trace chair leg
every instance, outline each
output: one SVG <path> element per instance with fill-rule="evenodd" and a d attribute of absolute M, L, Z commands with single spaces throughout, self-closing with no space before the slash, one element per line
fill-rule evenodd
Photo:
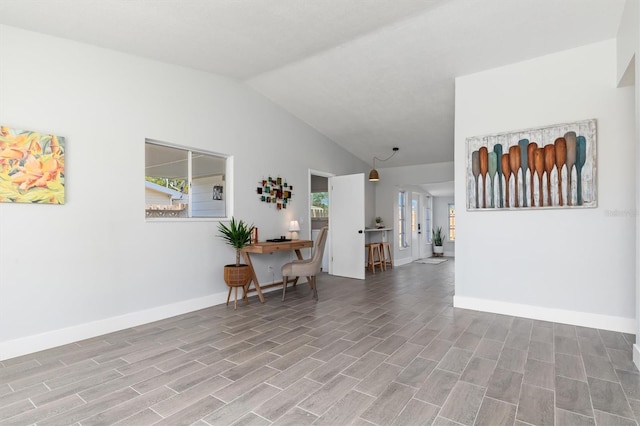
<path fill-rule="evenodd" d="M 283 286 L 282 301 L 286 300 L 285 299 L 285 295 L 286 293 L 287 283 L 288 277 L 284 276 L 283 277 Z"/>
<path fill-rule="evenodd" d="M 232 290 L 232 287 L 229 287 L 228 298 L 227 296 L 226 306 L 230 305 L 229 304 L 229 302 Z"/>
<path fill-rule="evenodd" d="M 317 301 L 318 299 L 316 281 L 316 277 L 315 275 L 311 277 L 312 286 L 313 290 L 313 298 Z"/>

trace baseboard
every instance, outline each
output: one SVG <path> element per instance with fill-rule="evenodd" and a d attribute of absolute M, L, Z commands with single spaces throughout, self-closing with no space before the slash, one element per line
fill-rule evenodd
<path fill-rule="evenodd" d="M 402 258 L 400 259 L 394 259 L 394 266 L 402 266 L 413 262 L 411 258 Z"/>
<path fill-rule="evenodd" d="M 0 361 L 90 338 L 160 320 L 220 304 L 226 303 L 227 291 L 207 296 L 166 305 L 87 323 L 12 340 L 0 342 Z"/>
<path fill-rule="evenodd" d="M 636 320 L 632 318 L 628 318 L 550 308 L 491 300 L 457 296 L 453 296 L 453 307 L 494 313 L 567 324 L 613 331 L 635 334 Z"/>
<path fill-rule="evenodd" d="M 633 347 L 633 361 L 636 367 L 640 370 L 640 349 L 637 344 L 634 344 Z"/>
<path fill-rule="evenodd" d="M 38 334 L 8 341 L 0 342 L 0 361 L 60 346 L 141 325 L 225 303 L 229 292 L 225 291 L 199 298 L 192 299 L 123 315 Z M 274 287 L 263 290 L 263 293 L 282 289 Z M 266 281 L 263 285 L 271 284 Z M 252 292 L 251 296 L 256 295 Z"/>

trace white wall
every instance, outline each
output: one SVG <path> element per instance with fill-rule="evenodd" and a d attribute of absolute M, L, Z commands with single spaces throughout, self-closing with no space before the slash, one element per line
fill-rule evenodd
<path fill-rule="evenodd" d="M 631 332 L 635 332 L 635 245 L 636 219 L 631 215 L 617 213 L 634 211 L 636 197 L 634 129 L 634 93 L 632 88 L 616 89 L 616 42 L 611 40 L 456 79 L 455 170 L 455 194 L 464 200 L 465 188 L 465 138 L 476 135 L 490 134 L 592 118 L 596 118 L 598 127 L 598 207 L 593 209 L 569 210 L 468 212 L 463 208 L 457 209 L 456 274 L 455 306 Z"/>
<path fill-rule="evenodd" d="M 371 224 L 376 216 L 382 217 L 386 225 L 396 227 L 398 219 L 398 190 L 403 189 L 411 192 L 424 193 L 423 189 L 417 185 L 433 183 L 450 182 L 454 179 L 454 162 L 449 162 L 412 166 L 378 169 L 380 176 L 380 181 L 375 184 L 375 215 L 367 218 L 367 225 Z M 394 243 L 394 265 L 402 265 L 412 261 L 411 247 L 401 250 Z M 398 231 L 394 230 L 394 239 Z"/>
<path fill-rule="evenodd" d="M 448 208 L 449 204 L 455 204 L 454 197 L 433 197 L 433 225 L 435 230 L 439 226 L 441 226 L 445 237 L 443 247 L 445 256 L 455 256 L 455 243 L 449 240 L 449 223 Z"/>
<path fill-rule="evenodd" d="M 640 13 L 640 9 L 638 6 L 638 0 L 628 0 L 626 1 L 616 39 L 616 46 L 617 50 L 616 59 L 616 71 L 617 81 L 622 85 L 632 84 L 635 80 L 632 71 L 634 71 L 634 56 L 638 51 L 638 46 L 640 35 L 640 29 L 638 23 L 638 17 Z"/>
<path fill-rule="evenodd" d="M 640 117 L 638 113 L 640 109 L 640 67 L 637 63 L 640 52 L 640 9 L 638 0 L 627 0 L 617 36 L 617 76 L 619 85 L 635 84 L 634 90 L 635 94 L 635 133 L 636 157 L 636 207 L 634 212 L 636 220 L 636 260 L 640 252 L 640 174 L 637 170 L 640 170 Z M 636 296 L 635 300 L 636 312 L 636 327 L 635 332 L 636 336 L 640 336 L 640 319 L 637 314 L 640 310 L 640 263 L 636 261 Z M 633 359 L 636 366 L 640 369 L 640 348 L 636 342 L 633 352 Z"/>
<path fill-rule="evenodd" d="M 11 127 L 56 133 L 66 138 L 66 205 L 0 204 L 0 359 L 64 343 L 226 301 L 226 288 L 223 279 L 222 266 L 234 260 L 234 252 L 217 237 L 217 222 L 208 220 L 159 222 L 144 222 L 144 143 L 147 138 L 234 156 L 234 216 L 258 225 L 262 239 L 284 234 L 291 218 L 308 218 L 308 172 L 310 168 L 338 174 L 367 173 L 368 166 L 243 84 L 217 76 L 0 25 L 0 123 Z M 257 182 L 269 174 L 284 176 L 294 187 L 292 203 L 283 212 L 257 200 Z M 267 263 L 278 269 L 290 254 L 268 256 L 255 262 L 261 281 L 278 279 L 267 273 Z M 373 215 L 373 188 L 369 188 L 369 215 Z M 303 221 L 301 235 L 310 235 L 308 220 Z"/>

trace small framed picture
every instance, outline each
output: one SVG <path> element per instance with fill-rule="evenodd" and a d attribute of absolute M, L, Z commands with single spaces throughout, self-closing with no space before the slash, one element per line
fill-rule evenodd
<path fill-rule="evenodd" d="M 222 200 L 223 188 L 224 187 L 220 185 L 216 185 L 214 186 L 213 187 L 213 200 Z"/>

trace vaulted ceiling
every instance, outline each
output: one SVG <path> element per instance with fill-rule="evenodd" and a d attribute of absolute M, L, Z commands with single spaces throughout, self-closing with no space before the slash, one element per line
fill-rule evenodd
<path fill-rule="evenodd" d="M 223 75 L 244 82 L 366 162 L 371 163 L 373 156 L 387 157 L 394 146 L 400 147 L 399 153 L 386 163 L 384 167 L 453 161 L 454 105 L 454 81 L 456 77 L 615 37 L 625 0 L 128 0 L 0 0 L 0 23 Z"/>

